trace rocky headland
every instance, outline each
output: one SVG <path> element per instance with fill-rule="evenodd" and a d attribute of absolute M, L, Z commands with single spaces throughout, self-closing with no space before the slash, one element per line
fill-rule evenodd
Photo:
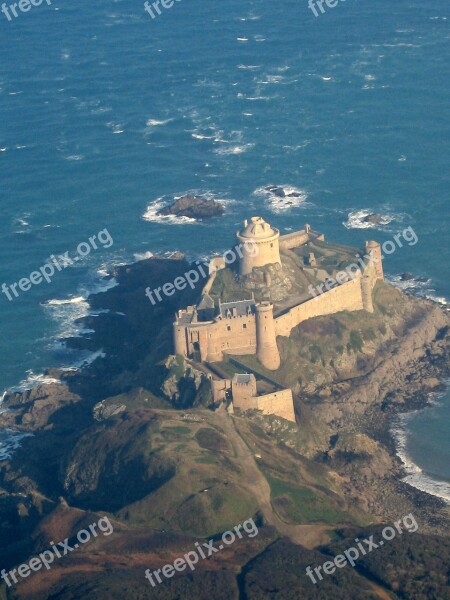
<path fill-rule="evenodd" d="M 88 299 L 96 314 L 83 319 L 83 324 L 94 333 L 67 341 L 69 347 L 103 351 L 105 355 L 80 372 L 49 370 L 48 374 L 60 382 L 5 396 L 0 425 L 31 433 L 11 459 L 0 463 L 0 563 L 8 569 L 48 547 L 50 541 L 72 536 L 85 524 L 107 513 L 114 524 L 114 537 L 99 539 L 54 566 L 51 571 L 22 580 L 10 598 L 107 598 L 125 594 L 131 598 L 187 598 L 252 599 L 270 597 L 270 589 L 290 590 L 296 597 L 313 598 L 310 583 L 304 575 L 305 566 L 321 564 L 358 536 L 377 533 L 380 522 L 388 524 L 412 512 L 420 526 L 417 534 L 409 534 L 406 546 L 395 540 L 388 551 L 391 568 L 386 572 L 380 567 L 385 555 L 373 555 L 361 568 L 342 570 L 320 587 L 321 599 L 340 597 L 343 585 L 352 597 L 391 598 L 447 598 L 446 563 L 433 560 L 437 550 L 448 557 L 450 512 L 445 503 L 402 482 L 404 472 L 389 432 L 390 419 L 397 413 L 426 406 L 430 392 L 441 389 L 441 381 L 450 375 L 449 315 L 440 305 L 406 295 L 383 282 L 377 284 L 374 316 L 341 313 L 301 323 L 290 339 L 278 338 L 284 367 L 273 376 L 294 390 L 298 426 L 273 416 L 265 418 L 258 412 L 232 417 L 211 410 L 207 376 L 182 359 L 171 358 L 173 316 L 177 309 L 194 303 L 201 289 L 186 289 L 154 306 L 145 297 L 146 286 L 156 287 L 186 272 L 190 265 L 180 256 L 169 259 L 156 257 L 113 270 L 118 286 Z M 188 579 L 183 573 L 153 590 L 143 577 L 144 568 L 158 568 L 191 549 L 194 539 L 219 533 L 254 515 L 260 527 L 259 536 L 235 544 L 203 564 Z M 278 566 L 269 577 L 266 564 L 275 554 Z M 414 562 L 407 563 L 411 548 L 421 549 Z M 412 577 L 419 595 L 409 595 Z M 408 563 L 409 576 L 401 575 Z"/>

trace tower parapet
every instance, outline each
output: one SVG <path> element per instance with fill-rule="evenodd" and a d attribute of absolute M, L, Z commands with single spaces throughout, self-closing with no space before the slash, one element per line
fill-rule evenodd
<path fill-rule="evenodd" d="M 273 314 L 273 305 L 269 302 L 262 302 L 256 305 L 256 343 L 257 347 L 256 352 L 258 358 L 263 365 L 270 370 L 277 370 L 280 366 L 280 357 L 276 341 L 275 324 Z"/>
<path fill-rule="evenodd" d="M 262 267 L 267 265 L 277 263 L 281 265 L 279 249 L 279 240 L 280 234 L 279 230 L 271 227 L 265 220 L 257 216 L 253 216 L 249 221 L 245 220 L 243 229 L 236 234 L 238 240 L 242 245 L 242 257 L 240 261 L 239 268 L 240 275 L 246 275 L 251 273 L 254 267 Z"/>

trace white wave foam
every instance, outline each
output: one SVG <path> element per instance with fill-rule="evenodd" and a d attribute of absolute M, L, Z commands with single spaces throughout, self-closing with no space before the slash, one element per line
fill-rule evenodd
<path fill-rule="evenodd" d="M 260 69 L 262 65 L 249 65 L 239 64 L 237 68 L 239 69 L 248 70 L 255 70 Z"/>
<path fill-rule="evenodd" d="M 90 365 L 98 358 L 105 358 L 106 354 L 104 352 L 102 348 L 94 352 L 86 351 L 82 352 L 80 357 L 72 366 L 67 368 L 63 368 L 62 370 L 66 371 L 70 370 L 71 371 L 80 369 Z"/>
<path fill-rule="evenodd" d="M 274 96 L 255 96 L 249 97 L 251 96 L 245 96 L 244 94 L 240 93 L 238 93 L 237 96 L 239 98 L 243 98 L 246 100 L 251 101 L 270 100 L 274 98 Z"/>
<path fill-rule="evenodd" d="M 62 299 L 51 299 L 41 304 L 52 319 L 58 324 L 57 339 L 71 337 L 79 337 L 89 331 L 76 321 L 91 314 L 98 314 L 99 311 L 91 312 L 89 303 L 87 299 L 90 295 L 105 292 L 118 284 L 113 277 L 99 277 L 100 268 L 96 274 L 94 280 L 84 287 L 79 288 L 79 295 Z"/>
<path fill-rule="evenodd" d="M 85 159 L 84 155 L 71 155 L 66 157 L 65 156 L 65 160 L 72 161 L 81 161 Z"/>
<path fill-rule="evenodd" d="M 79 319 L 89 314 L 89 304 L 84 296 L 77 296 L 77 297 L 65 299 L 51 299 L 41 304 L 50 315 L 52 319 L 58 323 L 59 328 L 58 333 L 58 337 L 80 337 L 80 326 L 75 322 Z"/>
<path fill-rule="evenodd" d="M 436 293 L 438 292 L 432 287 L 431 282 L 432 280 L 428 278 L 418 278 L 414 277 L 407 279 L 403 279 L 401 275 L 386 275 L 386 279 L 393 285 L 401 289 L 405 292 L 424 298 L 428 299 L 444 307 L 449 306 L 449 299 Z"/>
<path fill-rule="evenodd" d="M 194 133 L 191 134 L 193 138 L 202 140 L 205 139 L 214 139 L 215 136 L 214 135 L 210 136 L 205 135 L 194 132 Z"/>
<path fill-rule="evenodd" d="M 152 222 L 168 224 L 178 224 L 195 223 L 196 219 L 188 217 L 178 217 L 174 215 L 160 215 L 157 213 L 169 203 L 162 197 L 156 200 L 147 206 L 147 208 L 142 217 L 144 220 Z"/>
<path fill-rule="evenodd" d="M 305 191 L 290 185 L 281 184 L 279 185 L 270 185 L 261 187 L 256 189 L 253 194 L 257 196 L 261 196 L 265 198 L 268 208 L 274 212 L 285 212 L 295 207 L 301 206 L 305 204 L 307 197 L 307 192 Z"/>
<path fill-rule="evenodd" d="M 191 196 L 200 197 L 208 200 L 212 199 L 224 205 L 228 204 L 232 200 L 218 198 L 211 192 L 206 192 L 199 190 L 189 190 L 181 194 L 170 197 L 165 196 L 158 198 L 147 206 L 147 208 L 142 217 L 143 219 L 148 221 L 166 224 L 174 224 L 179 225 L 198 222 L 198 220 L 190 217 L 170 215 L 162 215 L 156 214 L 161 210 L 183 196 Z"/>
<path fill-rule="evenodd" d="M 174 120 L 171 118 L 164 120 L 159 120 L 151 118 L 146 121 L 146 126 L 149 127 L 153 127 L 162 126 L 167 124 L 172 121 Z"/>
<path fill-rule="evenodd" d="M 214 150 L 215 153 L 221 155 L 232 155 L 241 154 L 246 152 L 255 145 L 251 143 L 246 144 L 234 146 L 225 147 L 221 147 Z"/>
<path fill-rule="evenodd" d="M 356 211 L 350 212 L 348 215 L 348 220 L 342 224 L 348 229 L 361 229 L 378 228 L 384 225 L 388 224 L 396 218 L 392 215 L 380 215 L 381 219 L 381 223 L 373 223 L 365 221 L 365 218 L 370 215 L 377 212 L 369 209 L 361 209 Z"/>
<path fill-rule="evenodd" d="M 411 411 L 413 412 L 397 416 L 390 429 L 396 444 L 396 454 L 400 459 L 407 474 L 402 480 L 404 482 L 419 490 L 440 498 L 450 505 L 450 483 L 446 481 L 437 479 L 432 477 L 421 469 L 412 459 L 409 455 L 407 449 L 408 436 L 407 427 L 409 420 L 419 411 Z"/>
<path fill-rule="evenodd" d="M 281 75 L 268 75 L 262 80 L 258 80 L 257 83 L 260 84 L 266 84 L 264 85 L 271 84 L 277 84 L 282 83 L 285 79 L 285 77 Z"/>
<path fill-rule="evenodd" d="M 85 301 L 85 299 L 83 296 L 79 296 L 73 298 L 61 300 L 53 299 L 46 302 L 45 304 L 53 306 L 63 305 L 70 304 L 77 304 Z"/>
<path fill-rule="evenodd" d="M 42 385 L 46 385 L 55 383 L 59 383 L 59 380 L 53 377 L 48 376 L 42 373 L 34 373 L 31 369 L 26 372 L 26 377 L 20 381 L 18 385 L 12 387 L 7 391 L 14 392 L 24 392 L 38 386 Z"/>
<path fill-rule="evenodd" d="M 24 433 L 16 431 L 9 429 L 0 430 L 0 461 L 9 460 L 17 449 L 21 446 L 20 442 L 25 438 L 33 435 L 29 433 Z"/>
<path fill-rule="evenodd" d="M 13 232 L 16 234 L 28 234 L 32 232 L 32 229 L 28 220 L 31 215 L 29 214 L 31 213 L 26 213 L 21 216 L 14 219 L 13 224 L 14 227 L 21 227 L 24 229 L 17 229 Z"/>
<path fill-rule="evenodd" d="M 134 257 L 137 262 L 149 259 L 153 257 L 154 255 L 151 251 L 147 251 L 143 253 L 136 253 L 135 252 Z"/>

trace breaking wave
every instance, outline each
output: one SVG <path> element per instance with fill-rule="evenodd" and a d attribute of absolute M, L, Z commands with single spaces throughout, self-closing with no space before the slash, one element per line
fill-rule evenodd
<path fill-rule="evenodd" d="M 305 205 L 308 196 L 306 191 L 297 188 L 293 186 L 282 184 L 284 185 L 269 185 L 258 188 L 252 193 L 256 196 L 262 197 L 265 199 L 267 207 L 273 212 L 277 213 L 281 212 L 285 212 L 295 207 L 299 207 Z"/>
<path fill-rule="evenodd" d="M 370 229 L 378 228 L 381 226 L 387 225 L 391 222 L 397 218 L 391 215 L 378 215 L 375 211 L 368 209 L 362 209 L 360 210 L 351 212 L 348 214 L 348 218 L 346 222 L 343 222 L 343 225 L 348 229 Z M 365 219 L 371 215 L 375 215 L 380 218 L 378 222 L 372 222 Z"/>

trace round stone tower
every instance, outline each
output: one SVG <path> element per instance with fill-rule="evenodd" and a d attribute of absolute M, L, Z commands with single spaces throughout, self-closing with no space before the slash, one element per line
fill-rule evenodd
<path fill-rule="evenodd" d="M 262 302 L 256 305 L 256 332 L 257 356 L 261 363 L 269 370 L 277 370 L 280 365 L 280 357 L 276 341 L 275 324 L 273 316 L 273 305 L 269 302 Z"/>
<path fill-rule="evenodd" d="M 178 320 L 173 323 L 174 348 L 174 353 L 184 356 L 186 355 L 186 328 L 179 325 Z"/>
<path fill-rule="evenodd" d="M 375 268 L 376 275 L 378 280 L 384 280 L 384 276 L 382 262 L 382 254 L 380 244 L 375 241 L 371 240 L 366 242 L 365 246 L 366 252 L 369 256 L 374 256 L 373 264 Z"/>
<path fill-rule="evenodd" d="M 279 239 L 280 233 L 278 229 L 273 228 L 261 217 L 253 216 L 249 221 L 245 220 L 243 229 L 236 234 L 239 242 L 242 246 L 242 257 L 240 261 L 239 269 L 240 275 L 246 275 L 252 272 L 252 268 L 277 263 L 281 265 L 279 249 Z"/>

